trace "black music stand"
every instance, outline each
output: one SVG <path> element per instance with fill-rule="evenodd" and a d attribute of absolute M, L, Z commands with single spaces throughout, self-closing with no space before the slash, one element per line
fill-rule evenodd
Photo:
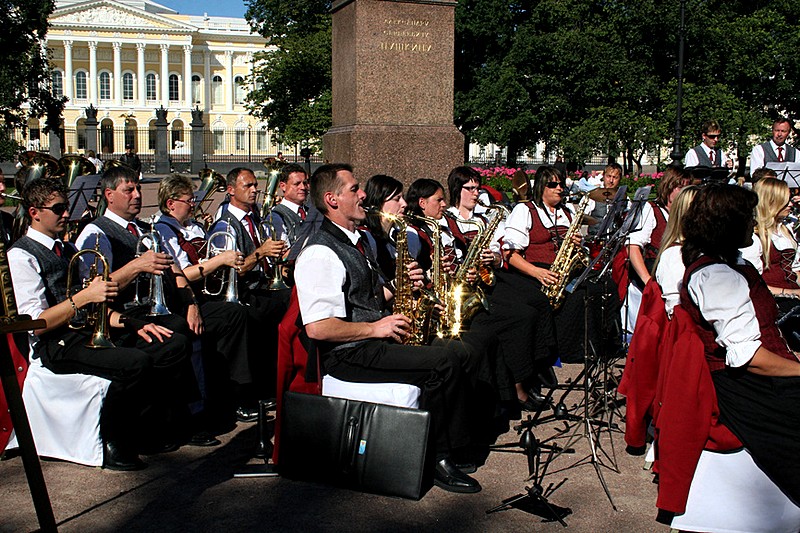
<path fill-rule="evenodd" d="M 89 200 L 95 196 L 102 175 L 98 174 L 90 174 L 76 177 L 70 187 L 67 200 L 69 205 L 69 221 L 76 221 L 81 219 L 87 211 L 89 207 Z"/>
<path fill-rule="evenodd" d="M 692 177 L 701 179 L 703 183 L 713 182 L 718 183 L 728 183 L 732 173 L 732 170 L 726 167 L 714 167 L 698 165 L 699 166 L 686 167 L 685 170 L 691 173 Z"/>
<path fill-rule="evenodd" d="M 790 189 L 800 189 L 800 163 L 790 162 L 772 162 L 766 164 L 766 168 L 774 170 L 777 174 L 779 179 L 786 181 Z"/>

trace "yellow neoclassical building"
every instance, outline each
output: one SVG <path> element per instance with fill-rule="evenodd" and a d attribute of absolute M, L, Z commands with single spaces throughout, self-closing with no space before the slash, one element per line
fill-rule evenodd
<path fill-rule="evenodd" d="M 90 105 L 97 109 L 98 155 L 105 158 L 124 152 L 126 144 L 133 144 L 144 160 L 154 152 L 156 109 L 162 107 L 168 111 L 170 157 L 175 162 L 189 159 L 189 137 L 193 108 L 204 111 L 206 158 L 223 157 L 227 160 L 257 160 L 284 148 L 272 145 L 268 126 L 250 116 L 245 106 L 245 98 L 250 89 L 248 81 L 254 54 L 265 47 L 266 42 L 260 35 L 253 33 L 245 19 L 226 17 L 180 14 L 166 6 L 147 0 L 57 0 L 46 42 L 52 57 L 54 93 L 69 98 L 63 113 L 62 150 L 69 153 L 82 152 L 86 149 L 86 108 Z M 28 148 L 39 149 L 46 140 L 38 134 L 38 120 L 29 121 Z"/>

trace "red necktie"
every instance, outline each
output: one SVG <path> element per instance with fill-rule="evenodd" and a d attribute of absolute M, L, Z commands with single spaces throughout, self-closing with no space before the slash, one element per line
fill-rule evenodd
<path fill-rule="evenodd" d="M 248 230 L 253 241 L 257 248 L 260 244 L 255 231 L 255 226 L 252 219 L 251 215 L 249 213 L 244 216 L 244 220 L 246 221 L 248 226 Z"/>
<path fill-rule="evenodd" d="M 778 162 L 782 162 L 784 161 L 783 152 L 783 146 L 779 146 L 777 149 L 778 151 L 778 155 L 777 153 L 778 158 Z"/>
<path fill-rule="evenodd" d="M 55 254 L 59 257 L 63 257 L 63 246 L 61 242 L 59 241 L 55 241 L 53 246 L 53 250 Z"/>
<path fill-rule="evenodd" d="M 360 253 L 366 257 L 365 249 L 362 243 L 361 239 L 359 239 L 356 244 L 356 248 L 358 249 Z"/>
<path fill-rule="evenodd" d="M 130 222 L 127 226 L 127 231 L 131 233 L 132 235 L 138 239 L 139 235 L 136 225 L 132 222 Z"/>
<path fill-rule="evenodd" d="M 298 214 L 301 220 L 305 220 L 307 215 L 306 210 L 304 206 L 300 206 L 298 210 Z"/>
<path fill-rule="evenodd" d="M 709 153 L 709 158 L 713 167 L 714 164 L 714 150 L 711 150 Z"/>

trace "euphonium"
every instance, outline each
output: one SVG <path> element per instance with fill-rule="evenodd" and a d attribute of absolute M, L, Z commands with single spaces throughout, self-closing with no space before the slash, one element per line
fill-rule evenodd
<path fill-rule="evenodd" d="M 271 170 L 261 208 L 261 230 L 262 236 L 266 239 L 272 239 L 276 238 L 275 229 L 272 222 L 271 212 L 277 200 L 276 194 L 279 178 L 279 172 L 276 170 Z M 269 290 L 282 290 L 291 288 L 285 282 L 283 278 L 282 265 L 282 259 L 271 260 L 266 258 L 264 264 L 266 272 L 268 266 L 273 272 L 273 276 L 269 286 Z"/>
<path fill-rule="evenodd" d="M 163 284 L 163 274 L 150 274 L 150 287 L 148 299 L 150 304 L 150 311 L 147 316 L 158 316 L 172 314 L 166 305 Z M 144 245 L 144 250 L 151 250 L 156 253 L 161 253 L 160 241 L 161 237 L 159 232 L 154 228 L 155 216 L 151 217 L 151 232 L 141 235 L 137 241 L 136 250 L 137 257 L 143 253 L 142 248 Z M 138 297 L 138 276 L 137 279 L 137 289 L 134 304 L 140 304 Z M 150 240 L 149 246 L 145 241 Z"/>
<path fill-rule="evenodd" d="M 584 212 L 590 196 L 586 194 L 576 208 L 576 213 L 570 226 L 564 237 L 561 245 L 549 270 L 558 275 L 558 281 L 548 286 L 543 286 L 542 291 L 548 298 L 553 309 L 558 309 L 563 302 L 565 289 L 571 272 L 578 264 L 588 265 L 588 254 L 582 246 L 574 242 L 573 237 L 579 234 L 582 222 L 585 215 Z"/>
<path fill-rule="evenodd" d="M 393 312 L 407 317 L 411 322 L 411 329 L 403 339 L 403 345 L 425 345 L 429 342 L 432 329 L 431 324 L 435 305 L 440 302 L 432 292 L 423 290 L 419 298 L 414 299 L 412 282 L 406 265 L 411 262 L 408 250 L 407 224 L 403 216 L 380 212 L 381 216 L 392 222 L 397 228 L 395 243 L 396 252 L 395 289 Z"/>
<path fill-rule="evenodd" d="M 199 175 L 201 182 L 198 188 L 199 198 L 194 208 L 194 213 L 195 219 L 200 218 L 205 214 L 206 205 L 210 203 L 215 192 L 224 192 L 227 187 L 227 183 L 225 177 L 212 169 L 206 168 L 200 170 Z"/>
<path fill-rule="evenodd" d="M 205 278 L 204 286 L 202 290 L 203 293 L 210 296 L 219 296 L 224 292 L 223 301 L 230 303 L 242 304 L 238 298 L 238 274 L 235 267 L 229 267 L 226 273 L 227 277 L 221 281 L 221 285 L 219 291 L 212 291 L 208 289 L 208 280 L 210 276 Z M 207 258 L 211 258 L 223 252 L 231 250 L 236 250 L 236 237 L 231 227 L 229 231 L 220 230 L 210 235 L 207 239 Z M 224 239 L 224 243 L 221 247 L 214 244 L 216 239 Z"/>
<path fill-rule="evenodd" d="M 67 155 L 58 160 L 64 170 L 63 179 L 65 186 L 69 189 L 77 176 L 96 174 L 97 172 L 95 165 L 85 157 L 80 155 Z"/>
<path fill-rule="evenodd" d="M 81 329 L 87 324 L 94 327 L 92 337 L 85 347 L 94 349 L 101 348 L 113 348 L 115 346 L 108 336 L 108 326 L 107 303 L 103 302 L 88 316 L 85 322 L 81 323 L 76 322 L 70 323 L 70 327 L 74 329 Z M 104 255 L 99 250 L 99 239 L 97 239 L 94 249 L 86 249 L 78 251 L 71 259 L 69 263 L 67 277 L 67 298 L 71 297 L 72 279 L 73 267 L 82 255 L 89 254 L 95 255 L 95 260 L 90 268 L 89 277 L 83 282 L 86 287 L 98 274 L 98 262 L 102 263 L 103 267 L 103 272 L 102 277 L 103 281 L 109 281 L 110 270 L 108 262 Z"/>

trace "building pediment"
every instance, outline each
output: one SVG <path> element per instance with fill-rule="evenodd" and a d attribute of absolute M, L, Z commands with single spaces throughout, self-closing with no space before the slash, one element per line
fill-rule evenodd
<path fill-rule="evenodd" d="M 161 15 L 151 13 L 111 0 L 100 0 L 84 2 L 55 10 L 49 19 L 52 28 L 71 29 L 111 29 L 116 30 L 155 31 L 171 33 L 176 32 L 184 33 L 198 31 L 197 27 L 182 23 Z"/>

